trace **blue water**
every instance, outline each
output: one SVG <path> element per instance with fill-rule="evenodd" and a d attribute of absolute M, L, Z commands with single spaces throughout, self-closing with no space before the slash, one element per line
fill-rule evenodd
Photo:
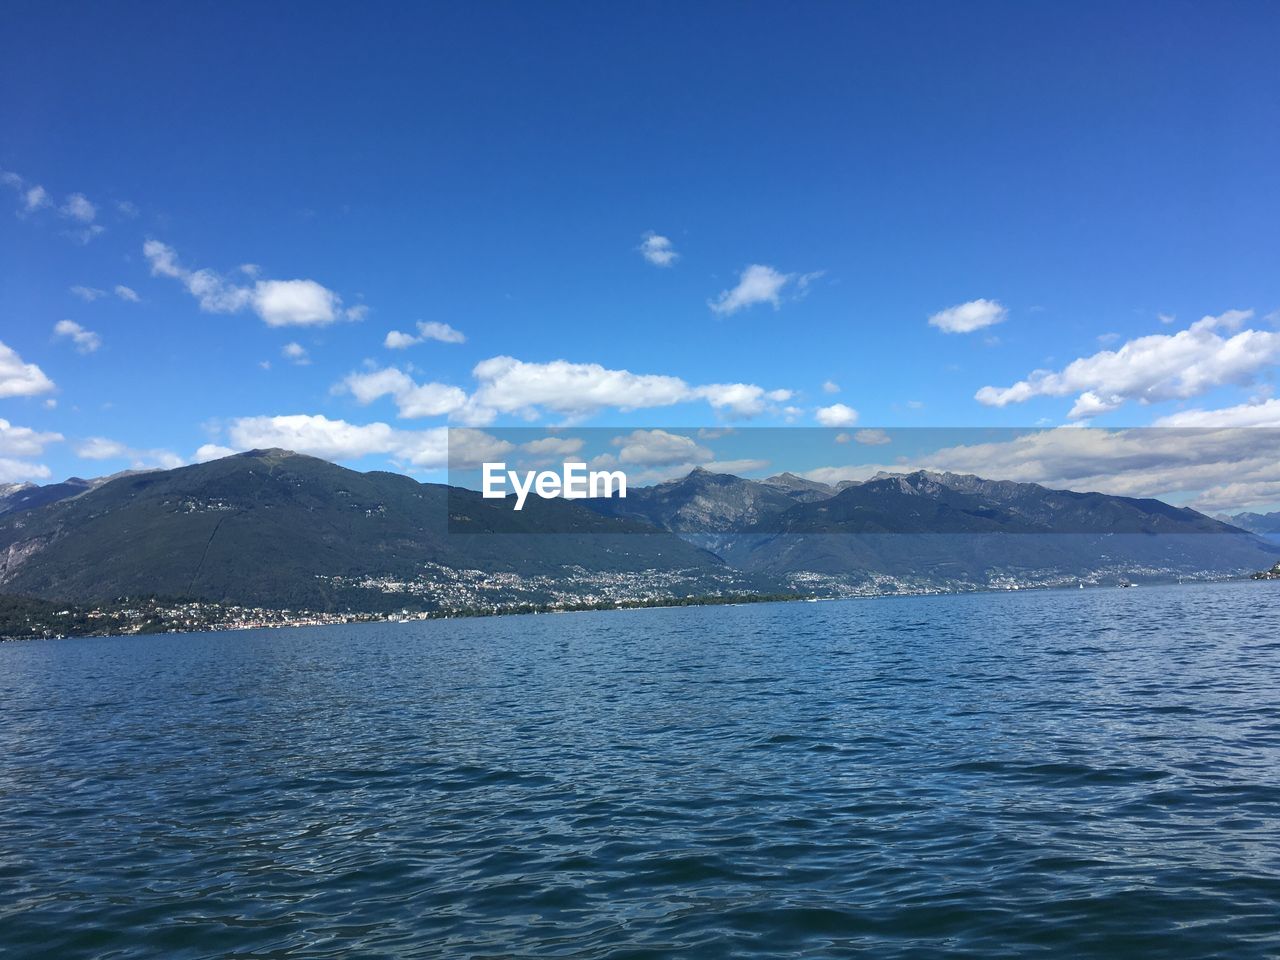
<path fill-rule="evenodd" d="M 0 646 L 0 956 L 20 958 L 851 956 L 1277 957 L 1280 946 L 1280 583 L 1249 583 L 640 611 L 160 637 L 35 642 Z"/>

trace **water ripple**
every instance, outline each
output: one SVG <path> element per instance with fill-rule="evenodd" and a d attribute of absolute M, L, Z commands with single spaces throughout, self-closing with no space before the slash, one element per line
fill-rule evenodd
<path fill-rule="evenodd" d="M 707 608 L 10 645 L 0 648 L 0 955 L 37 958 L 640 957 L 1020 956 L 1273 957 L 1280 954 L 1280 647 L 1271 636 L 1280 606 L 1273 584 L 1247 584 Z"/>

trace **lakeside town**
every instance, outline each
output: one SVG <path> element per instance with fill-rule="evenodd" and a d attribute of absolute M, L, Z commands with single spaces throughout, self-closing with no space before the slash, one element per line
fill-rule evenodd
<path fill-rule="evenodd" d="M 1130 587 L 1138 583 L 1210 582 L 1235 579 L 1280 580 L 1280 563 L 1246 577 L 1224 576 L 1220 571 L 1180 572 L 1165 568 L 1104 568 L 1082 576 L 1048 573 L 1031 577 L 995 576 L 985 583 L 965 581 L 944 582 L 876 574 L 843 577 L 803 571 L 787 576 L 784 589 L 764 592 L 728 571 L 719 583 L 678 571 L 650 570 L 627 573 L 603 573 L 572 566 L 562 577 L 526 576 L 428 564 L 419 579 L 407 580 L 392 577 L 324 578 L 334 589 L 361 590 L 404 598 L 403 605 L 371 610 L 330 610 L 284 609 L 183 599 L 122 597 L 106 603 L 71 604 L 25 597 L 0 596 L 0 641 L 77 637 L 225 631 L 510 615 L 679 606 L 845 599 L 1074 588 Z"/>

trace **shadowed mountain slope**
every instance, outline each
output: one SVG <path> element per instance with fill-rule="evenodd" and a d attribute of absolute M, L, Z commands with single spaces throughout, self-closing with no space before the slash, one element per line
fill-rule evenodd
<path fill-rule="evenodd" d="M 838 576 L 883 574 L 945 584 L 987 582 L 996 577 L 1067 577 L 1128 570 L 1150 576 L 1242 573 L 1271 563 L 1273 550 L 1255 536 L 1197 512 L 1160 501 L 1049 489 L 1037 484 L 987 480 L 975 476 L 923 472 L 881 475 L 864 482 L 841 484 L 831 496 L 812 500 L 815 487 L 804 487 L 805 501 L 783 495 L 776 484 L 707 474 L 631 492 L 625 504 L 596 504 L 598 510 L 623 511 L 708 546 L 738 569 L 779 575 L 806 571 Z"/>
<path fill-rule="evenodd" d="M 521 513 L 474 493 L 384 472 L 359 473 L 318 459 L 279 450 L 260 450 L 173 470 L 121 477 L 74 498 L 0 517 L 0 591 L 77 600 L 100 600 L 122 595 L 185 596 L 227 602 L 320 609 L 344 607 L 358 600 L 329 585 L 330 577 L 418 577 L 426 563 L 526 576 L 555 576 L 574 566 L 593 571 L 624 572 L 657 568 L 717 572 L 724 569 L 720 560 L 676 537 L 630 521 L 603 517 L 573 502 L 532 500 Z"/>

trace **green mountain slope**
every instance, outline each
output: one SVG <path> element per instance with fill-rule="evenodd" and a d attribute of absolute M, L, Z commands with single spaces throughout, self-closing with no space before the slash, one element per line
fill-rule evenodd
<path fill-rule="evenodd" d="M 719 559 L 673 536 L 630 521 L 602 517 L 572 502 L 536 500 L 519 513 L 477 494 L 385 472 L 358 473 L 318 459 L 278 450 L 249 452 L 195 466 L 122 477 L 75 498 L 0 517 L 0 591 L 89 602 L 124 595 L 182 596 L 224 602 L 318 609 L 359 608 L 378 603 L 371 592 L 333 583 L 366 577 L 414 579 L 428 564 L 530 576 L 560 576 L 570 566 L 592 571 L 685 570 L 712 577 L 725 571 Z"/>

